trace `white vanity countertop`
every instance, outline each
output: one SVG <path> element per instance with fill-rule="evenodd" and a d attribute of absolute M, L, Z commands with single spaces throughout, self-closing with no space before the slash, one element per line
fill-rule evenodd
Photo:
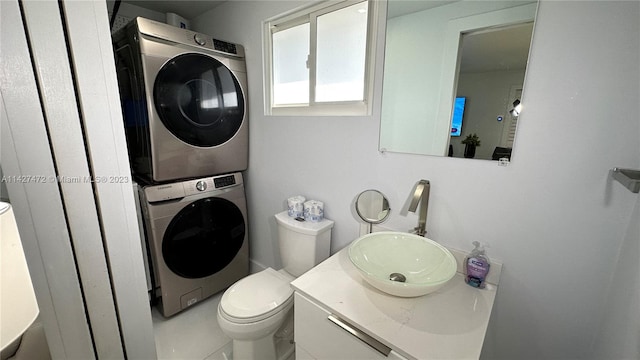
<path fill-rule="evenodd" d="M 475 289 L 464 282 L 463 275 L 459 273 L 441 289 L 428 295 L 414 298 L 402 298 L 385 294 L 366 283 L 349 259 L 347 247 L 290 283 L 294 289 L 316 301 L 328 310 L 351 323 L 405 357 L 416 359 L 479 359 L 497 289 L 495 285 L 487 284 L 486 289 Z"/>

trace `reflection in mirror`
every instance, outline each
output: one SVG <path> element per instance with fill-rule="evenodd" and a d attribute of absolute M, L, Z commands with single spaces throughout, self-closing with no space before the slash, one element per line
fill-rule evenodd
<path fill-rule="evenodd" d="M 369 233 L 371 233 L 373 224 L 378 224 L 383 222 L 389 216 L 390 210 L 389 204 L 387 199 L 379 190 L 365 190 L 358 195 L 355 205 L 356 211 L 362 220 L 369 223 Z"/>
<path fill-rule="evenodd" d="M 456 93 L 453 112 L 449 156 L 493 160 L 504 158 L 510 159 L 518 117 L 513 115 L 511 111 L 514 107 L 514 101 L 520 103 L 533 27 L 533 22 L 475 31 L 463 34 Z M 476 148 L 470 138 L 474 134 L 481 143 Z"/>
<path fill-rule="evenodd" d="M 389 0 L 388 8 L 380 139 L 380 151 L 385 151 L 443 156 L 464 157 L 465 145 L 461 142 L 474 133 L 480 142 L 472 158 L 492 160 L 510 156 L 514 138 L 517 119 L 510 114 L 515 100 L 525 102 L 521 97 L 537 3 L 533 1 L 431 1 Z"/>

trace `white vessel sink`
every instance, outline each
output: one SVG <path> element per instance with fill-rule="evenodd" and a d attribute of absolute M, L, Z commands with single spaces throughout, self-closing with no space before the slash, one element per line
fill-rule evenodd
<path fill-rule="evenodd" d="M 389 294 L 402 297 L 412 297 L 421 296 L 435 291 L 452 279 L 456 272 L 457 266 L 455 258 L 446 248 L 432 240 L 412 234 L 399 232 L 376 232 L 358 238 L 349 246 L 349 255 L 350 259 L 366 281 L 377 289 Z"/>

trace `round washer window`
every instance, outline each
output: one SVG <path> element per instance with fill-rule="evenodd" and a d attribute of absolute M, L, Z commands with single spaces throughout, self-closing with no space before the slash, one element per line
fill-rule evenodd
<path fill-rule="evenodd" d="M 185 206 L 172 220 L 165 231 L 162 244 L 162 250 L 164 261 L 172 271 L 182 277 L 189 278 L 202 278 L 213 274 L 223 269 L 232 261 L 242 246 L 245 234 L 245 223 L 242 213 L 232 202 L 219 198 L 204 198 Z"/>
<path fill-rule="evenodd" d="M 245 112 L 244 101 L 240 85 L 229 69 L 216 59 L 202 54 L 189 53 L 177 56 L 165 64 L 159 71 L 155 80 L 153 93 L 156 109 L 162 122 L 169 131 L 182 141 L 195 146 L 204 147 L 216 146 L 224 143 L 234 136 L 242 124 Z"/>

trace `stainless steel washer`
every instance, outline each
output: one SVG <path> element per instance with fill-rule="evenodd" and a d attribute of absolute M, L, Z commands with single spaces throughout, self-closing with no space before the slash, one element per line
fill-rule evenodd
<path fill-rule="evenodd" d="M 248 163 L 248 128 L 246 67 L 243 46 L 214 39 L 207 35 L 142 18 L 137 18 L 113 36 L 116 65 L 131 165 L 134 175 L 151 183 L 159 183 L 246 170 Z"/>
<path fill-rule="evenodd" d="M 167 317 L 179 312 L 224 289 L 249 273 L 247 217 L 245 194 L 241 172 L 227 175 L 204 178 L 167 184 L 146 186 L 141 189 L 142 207 L 151 255 L 151 261 L 156 281 L 156 293 L 161 297 L 159 307 L 163 315 Z"/>

